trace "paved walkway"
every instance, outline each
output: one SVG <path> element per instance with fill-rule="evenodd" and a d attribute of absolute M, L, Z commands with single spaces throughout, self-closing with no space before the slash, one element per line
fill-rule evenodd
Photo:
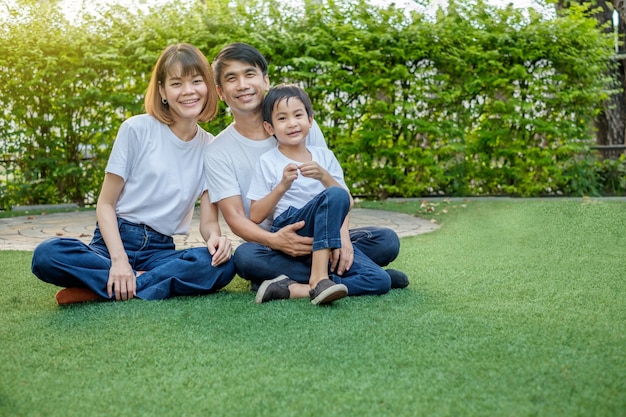
<path fill-rule="evenodd" d="M 91 240 L 96 221 L 95 211 L 79 211 L 75 212 L 36 215 L 28 215 L 12 218 L 0 219 L 0 250 L 33 250 L 37 244 L 49 237 L 73 237 L 78 238 L 87 243 Z M 400 213 L 366 209 L 355 209 L 350 213 L 351 228 L 365 226 L 375 226 L 388 227 L 395 230 L 400 237 L 415 235 L 430 232 L 437 229 L 438 225 L 427 220 Z M 185 248 L 205 245 L 198 231 L 198 225 L 199 217 L 197 212 L 193 218 L 189 236 L 175 236 L 176 248 Z M 232 233 L 224 221 L 221 221 L 222 232 L 230 238 L 235 247 L 242 241 Z"/>

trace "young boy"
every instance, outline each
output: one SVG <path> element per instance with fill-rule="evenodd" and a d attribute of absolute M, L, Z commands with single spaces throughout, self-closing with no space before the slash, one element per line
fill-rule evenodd
<path fill-rule="evenodd" d="M 326 148 L 306 145 L 306 138 L 312 125 L 313 117 L 311 101 L 303 89 L 295 85 L 282 84 L 269 90 L 263 102 L 264 128 L 277 139 L 278 146 L 262 155 L 259 160 L 247 196 L 250 200 L 250 219 L 258 224 L 267 219 L 271 220 L 271 231 L 275 232 L 285 226 L 304 220 L 305 226 L 297 231 L 299 235 L 313 237 L 309 284 L 311 303 L 316 304 L 327 304 L 344 297 L 349 293 L 345 284 L 337 284 L 330 279 L 329 270 L 331 251 L 341 247 L 341 227 L 347 228 L 346 217 L 353 203 L 344 181 L 341 167 L 333 153 Z M 263 282 L 257 294 L 264 294 L 264 286 L 271 285 L 271 280 Z"/>

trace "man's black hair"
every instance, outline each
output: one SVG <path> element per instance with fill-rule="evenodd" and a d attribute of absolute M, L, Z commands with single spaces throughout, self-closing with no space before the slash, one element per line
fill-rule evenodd
<path fill-rule="evenodd" d="M 216 85 L 221 87 L 221 80 L 224 64 L 227 61 L 239 61 L 259 68 L 264 76 L 267 75 L 268 67 L 267 61 L 261 53 L 254 47 L 245 43 L 235 42 L 224 47 L 216 56 L 212 64 L 214 75 Z"/>

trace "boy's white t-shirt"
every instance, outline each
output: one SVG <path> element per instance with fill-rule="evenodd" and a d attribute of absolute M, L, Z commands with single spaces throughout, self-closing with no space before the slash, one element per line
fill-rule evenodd
<path fill-rule="evenodd" d="M 195 204 L 203 191 L 207 189 L 203 166 L 203 156 L 205 148 L 215 137 L 199 127 L 196 135 L 192 140 L 185 142 L 176 137 L 169 126 L 146 114 L 131 117 L 121 124 L 105 171 L 119 176 L 126 182 L 116 205 L 116 215 L 133 223 L 146 224 L 163 235 L 188 234 Z"/>
<path fill-rule="evenodd" d="M 300 166 L 301 161 L 295 161 L 285 156 L 276 147 L 261 156 L 256 167 L 247 196 L 247 200 L 260 200 L 272 191 L 282 180 L 284 169 L 290 162 Z M 297 179 L 293 182 L 289 190 L 285 193 L 276 206 L 272 215 L 266 220 L 270 223 L 291 206 L 300 209 L 326 188 L 319 180 L 303 176 L 299 174 Z M 326 148 L 318 147 L 306 147 L 311 152 L 312 160 L 316 162 L 323 168 L 343 187 L 347 189 L 341 167 L 333 152 Z"/>
<path fill-rule="evenodd" d="M 207 147 L 205 153 L 205 172 L 207 177 L 210 200 L 215 203 L 223 199 L 234 196 L 241 196 L 246 216 L 249 217 L 249 209 L 250 203 L 247 196 L 256 164 L 262 154 L 276 147 L 277 143 L 276 139 L 272 136 L 260 141 L 248 139 L 239 133 L 232 124 L 219 134 Z M 327 147 L 322 133 L 315 119 L 306 140 L 307 146 Z"/>

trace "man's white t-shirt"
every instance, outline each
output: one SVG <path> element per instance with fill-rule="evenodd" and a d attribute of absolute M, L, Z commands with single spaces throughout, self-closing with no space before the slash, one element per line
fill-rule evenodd
<path fill-rule="evenodd" d="M 247 196 L 247 200 L 260 200 L 268 194 L 281 182 L 285 166 L 292 162 L 299 166 L 302 161 L 295 161 L 287 157 L 276 147 L 261 156 L 256 167 Z M 326 188 L 319 180 L 298 175 L 297 179 L 293 182 L 289 190 L 285 193 L 276 206 L 271 216 L 267 219 L 270 224 L 282 213 L 290 207 L 301 208 Z M 306 148 L 311 152 L 312 160 L 316 162 L 323 168 L 342 186 L 347 189 L 341 167 L 333 152 L 326 148 L 310 146 Z"/>
<path fill-rule="evenodd" d="M 116 205 L 116 215 L 133 223 L 146 224 L 163 235 L 188 234 L 195 204 L 200 196 L 207 188 L 203 165 L 204 150 L 215 137 L 199 127 L 196 136 L 188 142 L 183 141 L 173 134 L 168 126 L 149 115 L 145 114 L 131 117 L 121 124 L 105 171 L 119 176 L 126 182 Z"/>
<path fill-rule="evenodd" d="M 251 181 L 257 162 L 262 154 L 276 147 L 278 141 L 272 136 L 262 140 L 252 140 L 245 137 L 236 130 L 232 124 L 218 134 L 215 139 L 206 149 L 204 159 L 210 197 L 212 202 L 217 202 L 223 199 L 234 196 L 241 196 L 243 201 L 246 216 L 249 217 L 249 209 L 250 203 L 247 197 Z M 327 147 L 322 132 L 314 120 L 312 126 L 307 137 L 307 146 Z"/>

